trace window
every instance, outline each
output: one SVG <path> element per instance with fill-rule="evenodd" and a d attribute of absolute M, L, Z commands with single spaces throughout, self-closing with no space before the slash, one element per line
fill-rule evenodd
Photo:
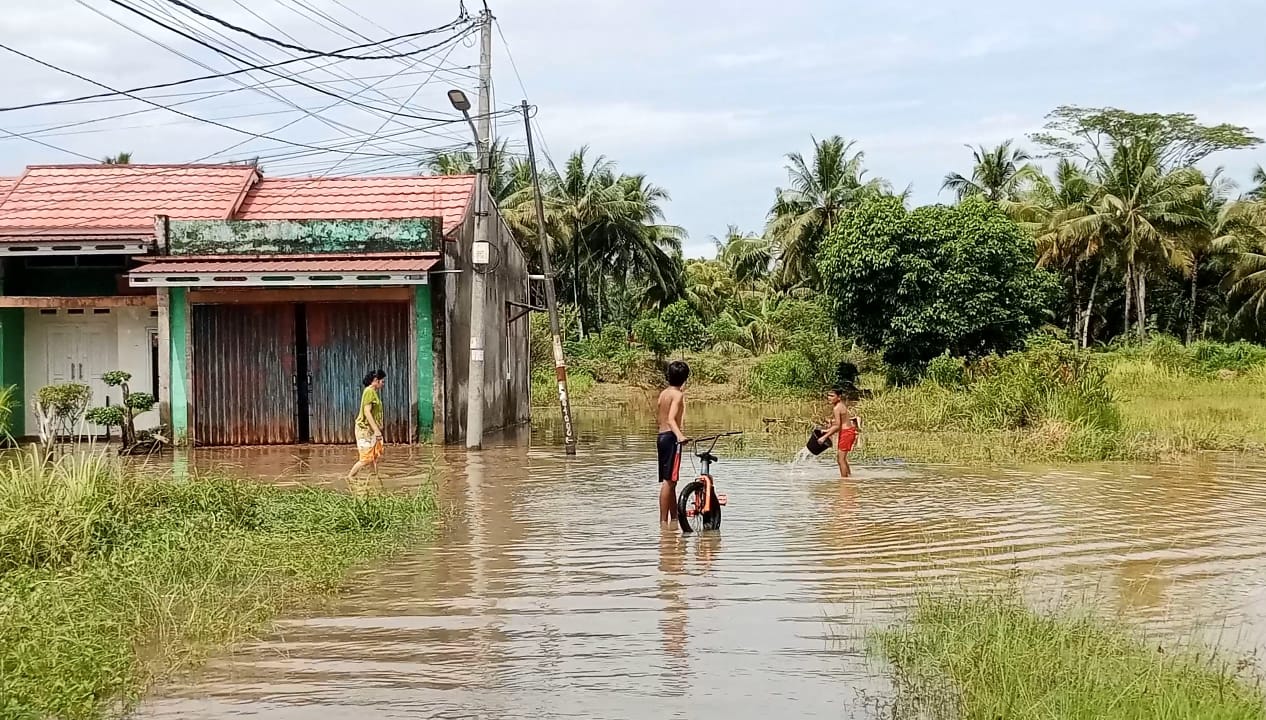
<path fill-rule="evenodd" d="M 149 330 L 151 351 L 150 356 L 151 384 L 151 393 L 156 399 L 160 398 L 159 389 L 159 340 L 158 333 L 156 329 Z"/>

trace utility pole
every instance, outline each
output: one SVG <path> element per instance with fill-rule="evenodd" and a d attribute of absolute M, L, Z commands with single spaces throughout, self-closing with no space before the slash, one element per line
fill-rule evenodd
<path fill-rule="evenodd" d="M 542 195 L 535 155 L 528 103 L 524 99 L 521 106 L 525 124 L 529 165 L 534 192 L 542 270 L 545 277 L 544 284 L 552 338 L 553 357 L 556 369 L 557 390 L 564 426 L 566 455 L 576 454 L 576 440 L 572 418 L 567 380 L 567 372 L 561 336 L 549 242 L 547 236 Z"/>
<path fill-rule="evenodd" d="M 485 307 L 486 303 L 485 278 L 493 226 L 491 222 L 488 204 L 490 165 L 490 107 L 492 20 L 491 12 L 485 7 L 481 14 L 480 29 L 480 70 L 477 127 L 477 153 L 479 166 L 475 186 L 475 234 L 472 251 L 471 318 L 468 382 L 466 445 L 468 450 L 481 448 L 483 435 Z"/>

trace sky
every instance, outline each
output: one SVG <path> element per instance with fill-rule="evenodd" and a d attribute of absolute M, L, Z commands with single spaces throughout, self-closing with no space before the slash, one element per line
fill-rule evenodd
<path fill-rule="evenodd" d="M 870 174 L 886 178 L 920 204 L 951 200 L 939 187 L 947 171 L 970 172 L 971 146 L 1015 138 L 1023 143 L 1059 105 L 1114 106 L 1136 111 L 1191 112 L 1207 123 L 1232 122 L 1266 135 L 1266 44 L 1259 39 L 1260 0 L 1067 0 L 1063 3 L 987 0 L 959 3 L 906 0 L 871 3 L 807 0 L 700 2 L 661 0 L 489 0 L 498 23 L 493 45 L 494 110 L 506 110 L 526 97 L 536 107 L 545 165 L 584 145 L 669 191 L 668 221 L 687 229 L 686 256 L 708 256 L 728 225 L 759 232 L 778 186 L 786 183 L 786 153 L 810 151 L 812 138 L 839 134 L 857 143 Z M 459 123 L 435 127 L 420 118 L 456 119 L 443 94 L 453 86 L 474 92 L 478 46 L 472 39 L 421 57 L 442 70 L 409 61 L 347 61 L 322 70 L 298 63 L 274 70 L 337 95 L 332 97 L 261 72 L 236 77 L 243 83 L 272 82 L 274 96 L 223 80 L 152 93 L 233 90 L 218 97 L 157 97 L 153 101 L 230 127 L 216 126 L 129 99 L 0 113 L 0 176 L 18 175 L 26 164 L 74 162 L 130 150 L 136 163 L 242 159 L 261 154 L 267 176 L 412 172 L 427 151 L 466 144 L 471 133 Z M 238 67 L 229 60 L 104 0 L 6 0 L 0 19 L 0 43 L 119 89 L 172 81 Z M 309 48 L 336 50 L 361 41 L 327 18 L 373 40 L 442 25 L 457 16 L 457 0 L 187 0 L 229 22 Z M 1 107 L 97 93 L 101 89 L 0 50 Z M 220 28 L 217 42 L 238 41 L 237 54 L 274 62 L 288 57 L 286 51 Z M 1266 162 L 1266 149 L 1215 156 L 1210 161 L 1245 183 L 1252 166 Z M 167 0 L 119 0 L 156 16 L 163 12 L 202 33 L 210 31 Z M 497 118 L 497 133 L 523 152 L 522 120 L 508 113 Z M 337 101 L 348 96 L 415 116 L 391 118 Z M 294 143 L 337 149 L 294 158 Z M 98 121 L 54 131 L 49 125 Z"/>

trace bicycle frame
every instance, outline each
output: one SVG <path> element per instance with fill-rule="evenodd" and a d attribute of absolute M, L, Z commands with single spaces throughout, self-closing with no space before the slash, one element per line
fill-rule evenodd
<path fill-rule="evenodd" d="M 696 454 L 701 461 L 699 478 L 704 482 L 704 503 L 699 512 L 707 513 L 713 509 L 711 505 L 714 494 L 714 483 L 711 471 L 711 464 L 719 459 L 712 452 L 720 438 L 741 435 L 741 431 L 734 431 L 693 440 L 697 447 L 699 442 L 711 440 L 711 444 L 706 451 Z"/>

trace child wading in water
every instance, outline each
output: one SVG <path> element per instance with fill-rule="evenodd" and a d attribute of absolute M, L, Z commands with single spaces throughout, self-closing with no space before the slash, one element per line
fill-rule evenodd
<path fill-rule="evenodd" d="M 684 386 L 688 379 L 690 372 L 688 365 L 681 361 L 674 361 L 667 366 L 665 374 L 669 387 L 660 393 L 657 404 L 657 421 L 658 425 L 657 448 L 659 486 L 659 509 L 660 523 L 665 524 L 677 519 L 676 484 L 679 476 L 682 448 L 687 439 L 681 427 L 684 416 Z"/>
<path fill-rule="evenodd" d="M 831 423 L 822 437 L 824 442 L 834 439 L 837 450 L 837 460 L 842 478 L 850 478 L 851 468 L 848 461 L 848 454 L 854 447 L 860 431 L 860 419 L 853 410 L 856 400 L 855 394 L 836 387 L 827 392 L 827 398 L 832 406 Z"/>

